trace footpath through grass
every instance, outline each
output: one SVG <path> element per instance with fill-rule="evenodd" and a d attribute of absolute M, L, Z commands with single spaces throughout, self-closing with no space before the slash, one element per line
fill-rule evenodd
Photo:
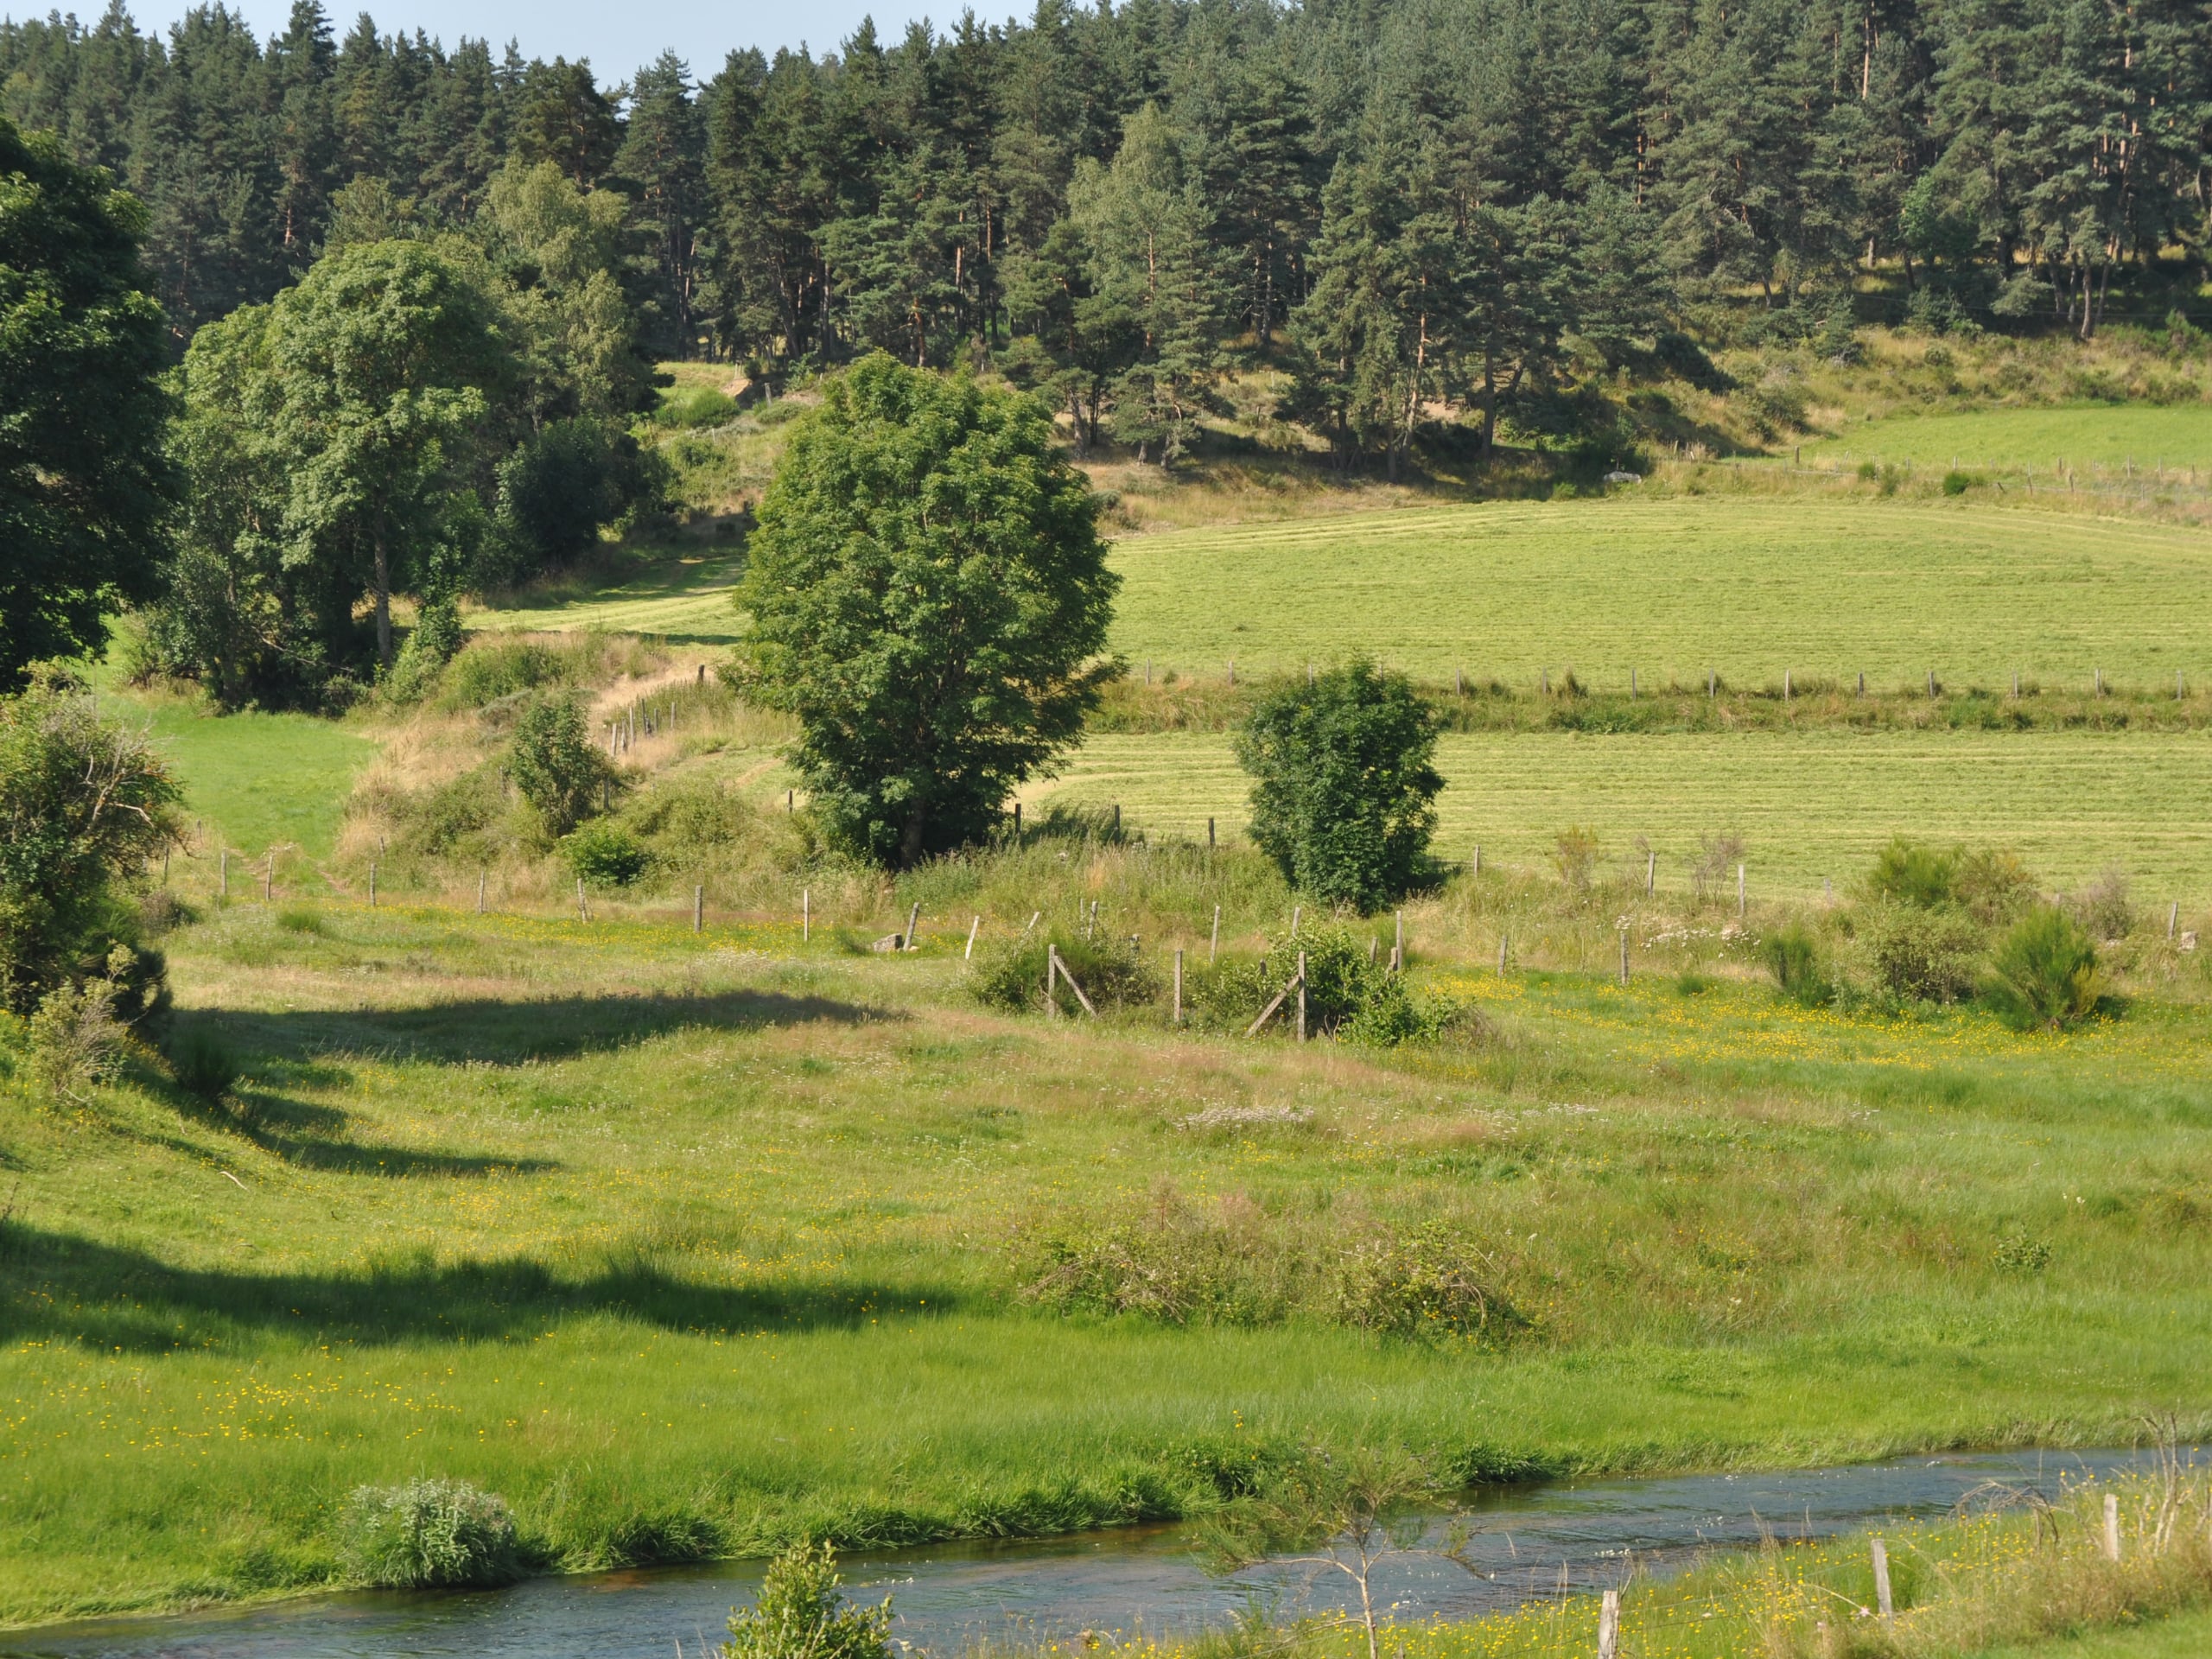
<path fill-rule="evenodd" d="M 964 995 L 957 944 L 887 961 L 777 923 L 715 931 L 241 904 L 168 940 L 185 1020 L 222 1034 L 245 1067 L 227 1104 L 199 1104 L 149 1071 L 63 1108 L 0 1084 L 0 1152 L 10 1171 L 0 1287 L 0 1618 L 18 1621 L 327 1582 L 337 1509 L 357 1484 L 454 1475 L 505 1494 L 544 1562 L 573 1567 L 751 1552 L 805 1529 L 850 1542 L 1043 1532 L 1206 1512 L 1262 1461 L 1306 1445 L 1401 1440 L 1457 1478 L 1829 1461 L 1924 1446 L 2112 1441 L 2153 1408 L 2212 1422 L 2212 1024 L 2202 1010 L 2148 1004 L 2067 1039 L 2022 1038 L 1972 1014 L 1904 1024 L 1808 1013 L 1728 980 L 1686 996 L 1669 981 L 1460 974 L 1486 1014 L 1477 1040 L 1390 1059 L 1333 1046 L 1175 1037 L 1144 1016 L 1069 1026 L 980 1012 Z M 1478 1246 L 1505 1321 L 1490 1335 L 1408 1341 L 1323 1316 L 1058 1313 L 1024 1292 L 1051 1279 L 1057 1250 L 1134 1224 L 1190 1241 L 1185 1272 L 1244 1274 L 1438 1235 Z"/>

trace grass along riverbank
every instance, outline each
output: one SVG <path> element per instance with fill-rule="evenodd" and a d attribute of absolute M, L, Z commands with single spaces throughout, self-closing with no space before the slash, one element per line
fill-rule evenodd
<path fill-rule="evenodd" d="M 2068 1038 L 2020 1038 L 1970 1013 L 1901 1023 L 1796 1010 L 1753 985 L 1459 973 L 1486 1021 L 1480 1042 L 1401 1055 L 1175 1036 L 1137 1015 L 1067 1027 L 976 1008 L 953 944 L 888 961 L 771 925 L 713 933 L 439 913 L 238 905 L 168 939 L 186 1022 L 221 1034 L 244 1068 L 224 1104 L 200 1104 L 146 1068 L 77 1103 L 41 1104 L 11 1071 L 0 1145 L 10 1166 L 0 1378 L 10 1427 L 0 1488 L 0 1615 L 16 1622 L 327 1582 L 334 1513 L 355 1484 L 447 1474 L 504 1493 L 541 1561 L 570 1567 L 753 1551 L 805 1529 L 850 1541 L 1035 1532 L 1205 1512 L 1261 1461 L 1302 1444 L 1399 1439 L 1453 1478 L 1825 1461 L 1934 1446 L 2108 1442 L 2152 1407 L 2209 1423 L 2212 1028 L 2198 1009 L 2149 1002 Z M 1331 1313 L 1340 1275 L 1434 1229 L 1471 1248 L 1504 1325 L 1432 1341 L 1382 1335 Z M 1166 1319 L 1034 1300 L 1057 1251 L 1142 1222 L 1248 1311 Z"/>

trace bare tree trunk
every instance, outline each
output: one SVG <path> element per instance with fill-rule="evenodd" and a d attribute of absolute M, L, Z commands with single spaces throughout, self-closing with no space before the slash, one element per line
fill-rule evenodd
<path fill-rule="evenodd" d="M 373 559 L 373 598 L 378 658 L 380 669 L 389 671 L 393 661 L 389 558 L 385 539 L 380 534 L 375 540 Z"/>

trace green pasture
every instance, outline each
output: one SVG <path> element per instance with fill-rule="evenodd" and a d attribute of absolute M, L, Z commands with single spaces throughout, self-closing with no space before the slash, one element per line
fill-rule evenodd
<path fill-rule="evenodd" d="M 1866 674 L 1872 689 L 1920 685 L 1931 670 L 1948 683 L 2006 685 L 2010 674 L 2086 686 L 2097 669 L 2115 683 L 2170 686 L 2177 669 L 2196 681 L 2212 674 L 2212 652 L 2201 621 L 2212 602 L 2212 538 L 2184 528 L 1939 502 L 1894 504 L 1871 499 L 1695 497 L 1545 504 L 1503 503 L 1339 517 L 1134 538 L 1117 544 L 1114 563 L 1123 577 L 1112 644 L 1136 669 L 1207 677 L 1302 671 L 1306 664 L 1363 652 L 1434 683 L 1462 671 L 1525 687 L 1567 670 L 1599 690 L 1625 690 L 1632 668 L 1643 683 L 1704 685 L 1709 669 L 1738 686 Z"/>
<path fill-rule="evenodd" d="M 251 712 L 219 715 L 181 698 L 143 699 L 109 695 L 102 705 L 144 723 L 184 789 L 186 816 L 204 824 L 193 854 L 212 859 L 222 846 L 249 858 L 294 850 L 309 860 L 325 859 L 333 849 L 353 778 L 377 753 L 376 742 L 340 722 L 308 715 Z"/>
<path fill-rule="evenodd" d="M 1576 825 L 1597 830 L 1607 856 L 1643 864 L 1633 841 L 1643 836 L 1660 857 L 1660 881 L 1681 888 L 1705 834 L 1738 834 L 1747 841 L 1750 879 L 1767 892 L 1808 893 L 1858 874 L 1892 835 L 2014 847 L 2048 884 L 2075 886 L 2114 868 L 2130 874 L 2142 894 L 2212 902 L 2212 734 L 1820 732 L 1583 735 L 1547 733 L 1446 734 L 1438 754 L 1448 785 L 1440 801 L 1439 854 L 1459 861 L 1481 845 L 1486 862 L 1546 868 L 1558 831 Z M 1223 841 L 1243 839 L 1250 786 L 1224 734 L 1092 735 L 1052 779 L 1024 791 L 1032 811 L 1048 803 L 1121 806 L 1128 828 L 1204 840 L 1210 814 Z"/>
<path fill-rule="evenodd" d="M 556 586 L 492 607 L 472 607 L 464 616 L 467 627 L 489 631 L 601 631 L 660 636 L 679 644 L 715 644 L 735 639 L 739 619 L 730 602 L 730 590 L 741 570 L 728 555 L 693 555 L 638 561 L 631 570 L 604 585 Z"/>
<path fill-rule="evenodd" d="M 2113 1629 L 2096 1630 L 2056 1641 L 1985 1649 L 1976 1659 L 2202 1659 L 2212 1651 L 2212 1612 L 2196 1611 Z"/>
<path fill-rule="evenodd" d="M 1808 1012 L 1726 977 L 1690 995 L 1673 982 L 1421 968 L 1484 1010 L 1481 1045 L 1388 1059 L 1328 1046 L 1172 1036 L 1152 1014 L 1069 1025 L 982 1012 L 965 995 L 957 942 L 886 961 L 825 928 L 803 950 L 787 924 L 711 930 L 246 903 L 168 939 L 183 1022 L 219 1033 L 245 1067 L 228 1107 L 198 1105 L 147 1072 L 58 1107 L 0 1077 L 0 1153 L 10 1173 L 0 1305 L 0 1618 L 16 1621 L 305 1586 L 331 1572 L 333 1516 L 355 1484 L 448 1474 L 503 1492 L 548 1561 L 573 1567 L 753 1550 L 804 1529 L 854 1542 L 1042 1532 L 1204 1512 L 1252 1461 L 1301 1444 L 1402 1438 L 1462 1475 L 1814 1463 L 1928 1446 L 2110 1443 L 2155 1408 L 2211 1422 L 2212 1025 L 2202 1010 L 2152 1002 L 2069 1038 L 2019 1037 L 1973 1013 L 1905 1023 Z M 1086 1229 L 1149 1212 L 1165 1190 L 1249 1228 L 1356 1242 L 1372 1226 L 1437 1223 L 1481 1243 L 1527 1334 L 1496 1344 L 1385 1338 L 1320 1319 L 1237 1326 L 1053 1313 L 1023 1299 L 1041 1227 Z"/>
<path fill-rule="evenodd" d="M 2065 469 L 2186 473 L 2212 468 L 2212 410 L 2199 404 L 2163 407 L 2146 405 L 2082 405 L 1898 416 L 1851 423 L 1833 436 L 1802 446 L 1807 461 L 1908 463 L 1921 468 L 2033 468 L 2037 477 Z"/>

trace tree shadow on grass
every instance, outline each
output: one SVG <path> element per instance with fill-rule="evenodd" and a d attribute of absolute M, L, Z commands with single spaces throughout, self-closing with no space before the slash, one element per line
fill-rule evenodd
<path fill-rule="evenodd" d="M 283 1334 L 304 1342 L 378 1344 L 428 1339 L 461 1342 L 536 1338 L 569 1318 L 607 1314 L 676 1332 L 724 1333 L 860 1328 L 889 1310 L 912 1307 L 924 1296 L 931 1316 L 982 1311 L 950 1286 L 869 1284 L 735 1286 L 709 1283 L 672 1272 L 647 1257 L 612 1259 L 566 1275 L 526 1258 L 436 1262 L 425 1253 L 351 1272 L 261 1272 L 180 1268 L 144 1252 L 33 1226 L 19 1219 L 0 1219 L 0 1341 L 64 1341 L 110 1351 L 164 1352 L 244 1337 Z"/>
<path fill-rule="evenodd" d="M 213 1021 L 245 1053 L 291 1062 L 334 1052 L 465 1063 L 518 1064 L 620 1048 L 686 1027 L 740 1032 L 814 1023 L 855 1025 L 905 1020 L 900 1011 L 827 998 L 748 988 L 688 995 L 664 993 L 560 997 L 540 1000 L 471 999 L 413 1007 L 272 1013 L 211 1009 L 178 1017 Z"/>

